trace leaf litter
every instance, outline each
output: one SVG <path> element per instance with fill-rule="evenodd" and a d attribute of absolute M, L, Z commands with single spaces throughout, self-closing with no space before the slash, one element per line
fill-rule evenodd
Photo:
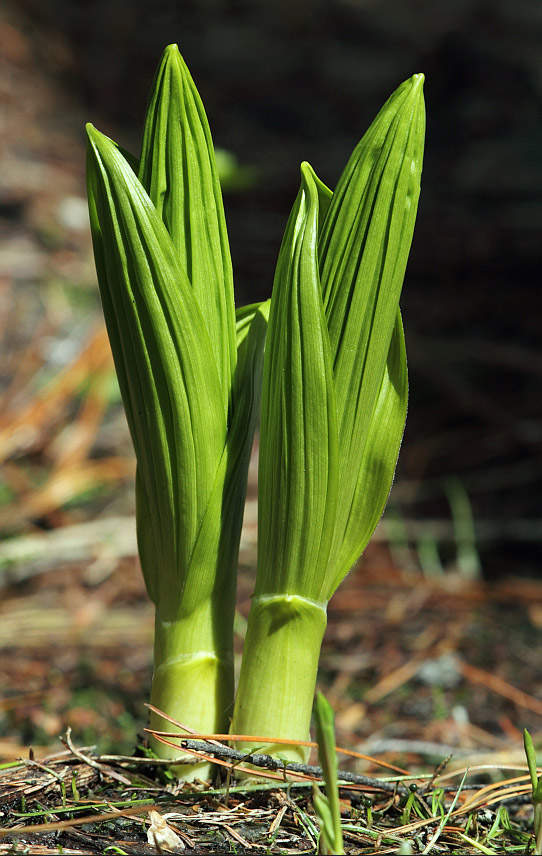
<path fill-rule="evenodd" d="M 160 853 L 227 853 L 246 852 L 285 853 L 316 852 L 318 828 L 312 803 L 312 785 L 322 779 L 313 772 L 302 779 L 285 770 L 277 781 L 222 782 L 180 784 L 164 772 L 168 766 L 148 757 L 100 756 L 91 747 L 75 748 L 67 735 L 68 748 L 37 761 L 31 758 L 3 764 L 0 770 L 0 801 L 3 817 L 0 832 L 0 853 L 18 852 L 80 854 L 109 852 L 133 854 Z M 447 773 L 443 767 L 434 773 L 373 777 L 372 786 L 340 783 L 340 805 L 346 853 L 372 854 L 393 852 L 488 853 L 528 852 L 530 836 L 526 807 L 530 786 L 528 771 L 515 776 L 495 763 L 490 772 L 502 776 L 498 782 L 483 786 L 478 779 L 482 771 L 476 768 Z M 220 755 L 220 744 L 207 742 L 207 750 Z M 397 849 L 407 841 L 411 849 Z"/>

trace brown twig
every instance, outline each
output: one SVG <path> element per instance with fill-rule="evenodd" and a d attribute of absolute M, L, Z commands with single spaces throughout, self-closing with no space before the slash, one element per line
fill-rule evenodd
<path fill-rule="evenodd" d="M 221 744 L 182 738 L 176 743 L 164 740 L 164 734 L 150 729 L 146 729 L 158 739 L 170 745 L 178 747 L 180 751 L 184 751 L 205 754 L 206 759 L 226 761 L 230 764 L 242 762 L 262 769 L 287 773 L 295 773 L 315 779 L 322 779 L 323 775 L 321 767 L 293 762 L 287 763 L 265 754 L 257 753 L 244 753 Z M 341 782 L 364 785 L 371 788 L 391 792 L 408 793 L 407 789 L 402 785 L 372 777 L 355 774 L 347 771 L 338 771 L 338 777 Z"/>

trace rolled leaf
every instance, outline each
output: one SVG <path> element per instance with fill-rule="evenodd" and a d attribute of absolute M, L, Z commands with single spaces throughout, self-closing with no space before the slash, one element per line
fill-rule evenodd
<path fill-rule="evenodd" d="M 366 530 L 365 520 L 351 519 L 354 508 L 360 509 L 359 491 L 372 491 L 372 485 L 362 473 L 365 468 L 368 478 L 373 467 L 367 452 L 368 435 L 379 431 L 378 402 L 397 314 L 397 309 L 412 238 L 420 189 L 425 123 L 423 96 L 423 75 L 417 74 L 401 85 L 386 103 L 353 153 L 337 185 L 322 228 L 319 246 L 320 274 L 333 363 L 339 429 L 340 481 L 335 543 L 343 555 L 353 554 L 363 539 L 356 538 L 350 547 L 344 544 L 346 530 L 352 536 L 356 526 Z M 393 429 L 400 440 L 404 427 L 396 417 Z M 391 483 L 392 469 L 383 492 L 385 498 Z M 398 449 L 398 441 L 390 443 Z"/>
<path fill-rule="evenodd" d="M 165 49 L 152 89 L 147 112 L 140 160 L 139 177 L 170 235 L 181 265 L 186 272 L 207 327 L 220 379 L 226 408 L 232 385 L 236 357 L 234 297 L 232 267 L 220 185 L 211 135 L 204 107 L 189 71 L 176 45 L 172 44 Z"/>
<path fill-rule="evenodd" d="M 398 305 L 412 234 L 419 191 L 424 130 L 422 75 L 416 75 L 394 93 L 356 149 L 332 195 L 306 164 L 302 168 L 302 186 L 288 222 L 277 263 L 264 364 L 259 477 L 258 568 L 255 593 L 251 608 L 232 727 L 234 732 L 305 740 L 308 731 L 319 651 L 325 626 L 327 601 L 368 542 L 381 514 L 390 489 L 406 416 L 407 380 L 405 345 Z M 285 751 L 290 759 L 302 754 L 298 746 Z"/>
<path fill-rule="evenodd" d="M 156 209 L 117 147 L 89 125 L 88 182 L 92 231 L 103 307 L 129 425 L 138 461 L 139 496 L 151 524 L 154 555 L 152 578 L 145 572 L 149 591 L 155 602 L 172 589 L 181 594 L 193 546 L 215 485 L 217 471 L 226 443 L 226 418 L 219 378 L 208 332 L 199 307 L 166 228 L 158 216 Z"/>
<path fill-rule="evenodd" d="M 379 394 L 373 410 L 373 415 L 367 436 L 353 500 L 346 528 L 340 549 L 327 590 L 327 597 L 331 596 L 346 574 L 365 549 L 380 519 L 390 492 L 405 425 L 408 397 L 408 381 L 405 343 L 401 317 L 398 311 Z"/>
<path fill-rule="evenodd" d="M 259 472 L 259 551 L 256 595 L 291 592 L 315 600 L 328 564 L 333 531 L 337 498 L 338 457 L 336 405 L 329 340 L 319 281 L 317 251 L 319 204 L 319 191 L 310 167 L 303 163 L 301 188 L 287 225 L 278 260 L 271 306 L 264 363 Z"/>

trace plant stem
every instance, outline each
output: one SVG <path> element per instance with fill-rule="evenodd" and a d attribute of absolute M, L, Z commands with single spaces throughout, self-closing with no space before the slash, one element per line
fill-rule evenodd
<path fill-rule="evenodd" d="M 234 689 L 234 678 L 232 649 L 234 602 L 231 598 L 220 598 L 213 596 L 192 613 L 175 620 L 164 619 L 157 610 L 155 623 L 154 668 L 150 703 L 183 725 L 207 733 L 222 733 L 228 730 Z M 176 765 L 173 772 L 186 780 L 210 778 L 212 765 L 203 763 L 194 765 Z M 177 758 L 182 752 L 151 737 L 151 746 L 159 758 Z M 150 723 L 152 729 L 172 732 L 177 731 L 186 737 L 186 732 L 152 712 Z M 221 620 L 217 620 L 217 609 L 221 610 Z"/>
<path fill-rule="evenodd" d="M 249 616 L 239 684 L 232 725 L 232 733 L 303 740 L 309 740 L 310 722 L 320 649 L 327 622 L 326 605 L 295 595 L 273 594 L 254 597 Z M 236 747 L 246 752 L 259 746 L 262 752 L 284 758 L 289 761 L 307 762 L 308 748 L 299 746 L 287 746 L 270 743 L 243 743 Z"/>

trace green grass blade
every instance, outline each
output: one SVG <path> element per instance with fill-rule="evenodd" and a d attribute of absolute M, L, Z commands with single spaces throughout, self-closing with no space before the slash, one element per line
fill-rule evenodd
<path fill-rule="evenodd" d="M 337 185 L 322 230 L 319 248 L 320 274 L 333 363 L 337 404 L 340 457 L 339 502 L 337 513 L 336 544 L 342 545 L 359 489 L 367 490 L 359 478 L 369 435 L 379 429 L 373 426 L 392 335 L 396 324 L 397 309 L 413 232 L 419 194 L 425 124 L 422 89 L 423 75 L 415 75 L 392 95 L 356 148 Z M 395 428 L 400 439 L 404 426 L 397 421 Z M 391 483 L 391 478 L 383 491 L 387 495 Z M 360 528 L 367 529 L 366 521 L 360 521 Z"/>
<path fill-rule="evenodd" d="M 531 735 L 525 728 L 524 730 L 524 748 L 529 770 L 533 792 L 536 790 L 538 782 L 538 777 L 536 755 Z"/>
<path fill-rule="evenodd" d="M 201 309 L 213 348 L 226 406 L 231 392 L 236 360 L 233 274 L 220 185 L 213 144 L 206 114 L 197 89 L 177 46 L 172 44 L 165 50 L 155 78 L 148 107 L 142 146 L 139 177 L 167 228 L 178 254 L 181 265 L 186 271 Z"/>
<path fill-rule="evenodd" d="M 336 411 L 330 349 L 318 275 L 317 250 L 319 207 L 319 191 L 310 167 L 303 164 L 301 188 L 287 225 L 276 270 L 265 353 L 260 438 L 259 493 L 259 551 L 256 595 L 288 592 L 319 601 L 322 575 L 327 566 L 333 530 L 337 489 L 338 457 Z"/>
<path fill-rule="evenodd" d="M 323 845 L 319 849 L 319 853 L 344 854 L 337 774 L 337 757 L 335 747 L 334 715 L 331 706 L 322 693 L 318 692 L 316 697 L 314 711 L 316 735 L 320 763 L 326 788 L 326 798 L 316 787 L 313 796 L 316 808 L 321 818 Z"/>
<path fill-rule="evenodd" d="M 193 546 L 210 498 L 226 439 L 226 421 L 219 379 L 208 333 L 200 310 L 168 234 L 153 205 L 119 150 L 110 140 L 88 126 L 89 145 L 87 167 L 91 222 L 102 302 L 123 398 L 137 458 L 140 487 L 138 493 L 144 506 L 137 511 L 148 516 L 153 530 L 153 556 L 152 578 L 145 572 L 153 600 L 170 599 L 172 589 L 180 598 Z"/>

